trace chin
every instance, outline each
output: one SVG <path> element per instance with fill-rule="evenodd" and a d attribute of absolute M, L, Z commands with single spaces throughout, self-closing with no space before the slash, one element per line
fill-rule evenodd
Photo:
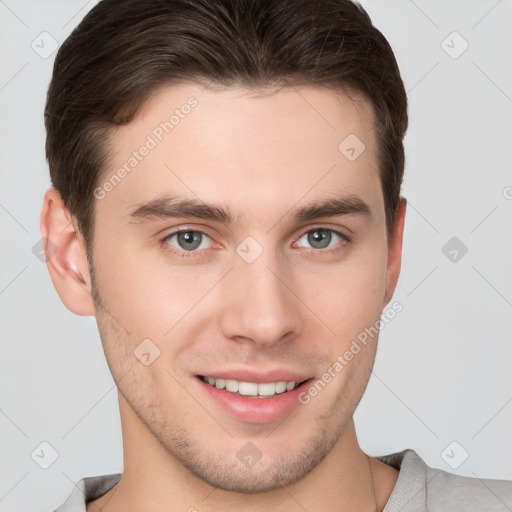
<path fill-rule="evenodd" d="M 255 446 L 259 441 L 248 442 L 240 449 L 229 456 L 219 453 L 213 453 L 210 445 L 208 454 L 206 447 L 192 453 L 187 450 L 181 452 L 178 458 L 182 464 L 198 478 L 221 490 L 249 494 L 269 492 L 281 489 L 302 479 L 318 465 L 331 450 L 339 437 L 339 433 L 334 429 L 329 432 L 320 429 L 307 440 L 302 440 L 303 448 L 299 448 L 295 442 L 292 449 L 288 448 L 283 450 L 283 444 L 279 441 L 279 448 L 285 453 L 269 454 L 272 450 L 272 441 L 268 438 L 261 440 L 262 451 Z M 187 446 L 190 450 L 192 443 Z"/>

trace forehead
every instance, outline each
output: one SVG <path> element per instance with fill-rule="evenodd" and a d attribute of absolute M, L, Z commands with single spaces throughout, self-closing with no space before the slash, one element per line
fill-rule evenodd
<path fill-rule="evenodd" d="M 380 181 L 377 166 L 372 110 L 368 102 L 356 95 L 347 96 L 343 93 L 322 87 L 276 87 L 257 90 L 234 87 L 207 90 L 195 84 L 183 84 L 162 89 L 144 104 L 132 122 L 116 129 L 111 140 L 111 156 L 108 167 L 100 181 L 100 187 L 122 168 L 122 178 L 109 188 L 108 199 L 119 210 L 133 204 L 151 200 L 158 194 L 174 193 L 215 202 L 229 203 L 234 211 L 257 207 L 264 208 L 287 201 L 298 202 L 303 198 L 326 197 L 332 192 L 365 195 L 368 202 L 380 202 Z"/>

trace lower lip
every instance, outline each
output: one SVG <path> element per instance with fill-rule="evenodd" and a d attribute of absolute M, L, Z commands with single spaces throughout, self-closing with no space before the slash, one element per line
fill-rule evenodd
<path fill-rule="evenodd" d="M 295 408 L 301 405 L 298 398 L 299 394 L 307 390 L 312 383 L 314 379 L 310 379 L 293 390 L 271 396 L 272 397 L 262 398 L 245 396 L 219 389 L 203 381 L 200 377 L 195 377 L 199 384 L 206 393 L 226 411 L 237 418 L 245 422 L 256 423 L 267 423 L 278 420 L 286 416 Z"/>

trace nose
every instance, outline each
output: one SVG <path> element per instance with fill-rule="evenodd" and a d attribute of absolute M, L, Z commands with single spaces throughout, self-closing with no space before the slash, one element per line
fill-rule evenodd
<path fill-rule="evenodd" d="M 272 257 L 265 252 L 255 262 L 248 263 L 240 259 L 235 264 L 235 268 L 229 273 L 227 286 L 223 287 L 223 303 L 221 325 L 224 336 L 235 341 L 249 341 L 261 348 L 269 347 L 281 341 L 291 339 L 300 332 L 302 324 L 300 312 L 300 302 L 294 291 L 292 274 L 289 270 L 285 273 L 283 264 L 279 264 L 278 258 Z"/>

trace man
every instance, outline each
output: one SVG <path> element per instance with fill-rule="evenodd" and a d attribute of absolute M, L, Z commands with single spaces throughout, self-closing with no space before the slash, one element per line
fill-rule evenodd
<path fill-rule="evenodd" d="M 390 304 L 399 277 L 406 201 L 400 194 L 404 165 L 403 137 L 407 128 L 407 99 L 392 49 L 361 7 L 346 0 L 126 0 L 103 0 L 89 13 L 62 46 L 56 58 L 46 106 L 47 152 L 53 187 L 46 193 L 40 219 L 51 277 L 64 304 L 77 315 L 95 315 L 107 361 L 117 385 L 123 435 L 124 473 L 85 478 L 59 511 L 254 510 L 454 510 L 505 510 L 512 505 L 512 484 L 506 481 L 470 479 L 428 467 L 412 449 L 384 457 L 369 457 L 359 447 L 352 417 L 367 385 L 375 358 L 378 334 L 363 338 L 360 333 L 377 331 L 384 308 Z"/>

